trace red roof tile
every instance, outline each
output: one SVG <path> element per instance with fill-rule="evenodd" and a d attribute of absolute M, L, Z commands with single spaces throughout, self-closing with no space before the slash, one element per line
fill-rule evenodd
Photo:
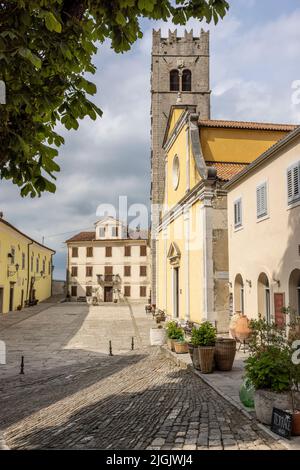
<path fill-rule="evenodd" d="M 265 123 L 257 122 L 233 121 L 220 120 L 199 120 L 199 127 L 220 128 L 236 128 L 240 129 L 261 130 L 277 131 L 288 132 L 293 130 L 297 127 L 296 125 L 288 124 Z"/>
<path fill-rule="evenodd" d="M 217 176 L 219 180 L 224 181 L 228 181 L 239 173 L 243 170 L 249 165 L 245 163 L 232 163 L 222 162 L 206 161 L 206 165 L 209 167 L 214 167 L 217 171 Z"/>
<path fill-rule="evenodd" d="M 95 233 L 94 231 L 92 232 L 81 232 L 79 233 L 67 240 L 65 241 L 68 242 L 91 241 L 95 239 Z"/>

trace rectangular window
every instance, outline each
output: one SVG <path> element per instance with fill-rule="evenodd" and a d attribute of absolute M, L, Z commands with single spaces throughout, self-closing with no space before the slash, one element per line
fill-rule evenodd
<path fill-rule="evenodd" d="M 86 256 L 89 257 L 93 257 L 93 247 L 87 247 L 86 250 Z"/>
<path fill-rule="evenodd" d="M 72 247 L 72 257 L 78 257 L 78 247 Z"/>
<path fill-rule="evenodd" d="M 105 227 L 100 227 L 99 230 L 99 237 L 104 238 L 105 236 Z"/>
<path fill-rule="evenodd" d="M 140 297 L 146 297 L 146 286 L 140 286 Z"/>
<path fill-rule="evenodd" d="M 131 255 L 131 246 L 125 246 L 124 254 L 126 257 L 130 257 Z"/>
<path fill-rule="evenodd" d="M 71 296 L 73 297 L 77 297 L 77 286 L 71 286 Z"/>
<path fill-rule="evenodd" d="M 38 274 L 39 270 L 39 260 L 37 257 L 36 262 L 36 271 Z"/>
<path fill-rule="evenodd" d="M 87 297 L 91 297 L 92 295 L 92 286 L 86 286 L 86 295 Z"/>
<path fill-rule="evenodd" d="M 300 162 L 298 162 L 287 169 L 287 180 L 288 200 L 288 205 L 292 204 L 296 202 L 300 201 Z"/>
<path fill-rule="evenodd" d="M 257 211 L 257 217 L 258 219 L 263 217 L 267 215 L 268 214 L 267 199 L 267 184 L 263 183 L 256 188 Z"/>
<path fill-rule="evenodd" d="M 239 199 L 238 200 L 234 202 L 234 227 L 237 228 L 241 227 L 242 225 L 242 201 L 243 200 Z"/>
<path fill-rule="evenodd" d="M 140 276 L 143 277 L 147 276 L 147 266 L 140 266 Z"/>
<path fill-rule="evenodd" d="M 108 257 L 112 257 L 112 247 L 105 247 L 105 256 Z"/>
<path fill-rule="evenodd" d="M 25 267 L 25 253 L 22 253 L 22 268 L 24 271 Z"/>
<path fill-rule="evenodd" d="M 140 256 L 146 256 L 147 254 L 147 249 L 146 245 L 142 245 L 144 246 L 140 246 Z"/>
<path fill-rule="evenodd" d="M 86 277 L 92 277 L 93 275 L 93 267 L 91 266 L 86 266 Z"/>
<path fill-rule="evenodd" d="M 112 227 L 112 237 L 118 237 L 118 227 Z"/>
<path fill-rule="evenodd" d="M 131 286 L 124 286 L 124 296 L 126 297 L 130 297 L 131 295 Z"/>
<path fill-rule="evenodd" d="M 33 270 L 34 262 L 34 258 L 32 254 L 31 259 L 31 273 Z"/>
<path fill-rule="evenodd" d="M 72 266 L 71 269 L 71 275 L 74 277 L 78 276 L 78 267 L 76 266 Z"/>
<path fill-rule="evenodd" d="M 42 271 L 44 275 L 45 273 L 46 267 L 46 263 L 45 259 L 43 259 L 42 266 Z"/>
<path fill-rule="evenodd" d="M 50 276 L 51 272 L 51 263 L 49 260 L 48 265 L 48 273 Z"/>
<path fill-rule="evenodd" d="M 124 266 L 124 276 L 126 277 L 130 277 L 131 275 L 131 266 Z"/>

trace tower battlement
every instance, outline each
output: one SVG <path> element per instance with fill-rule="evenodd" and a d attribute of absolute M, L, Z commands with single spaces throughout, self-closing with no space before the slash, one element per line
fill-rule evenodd
<path fill-rule="evenodd" d="M 194 54 L 209 55 L 209 31 L 204 31 L 202 28 L 199 36 L 194 36 L 192 28 L 190 31 L 185 30 L 183 36 L 179 36 L 176 28 L 174 31 L 168 30 L 168 36 L 166 37 L 162 36 L 161 29 L 157 30 L 152 30 L 152 53 L 155 54 L 167 53 L 184 54 L 186 46 L 191 54 L 191 52 L 196 53 Z"/>

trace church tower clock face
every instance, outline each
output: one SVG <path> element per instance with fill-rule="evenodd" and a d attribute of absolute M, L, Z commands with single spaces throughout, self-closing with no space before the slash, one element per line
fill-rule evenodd
<path fill-rule="evenodd" d="M 174 190 L 177 190 L 179 184 L 180 176 L 180 164 L 179 160 L 178 155 L 175 155 L 173 159 L 172 174 L 173 186 Z"/>

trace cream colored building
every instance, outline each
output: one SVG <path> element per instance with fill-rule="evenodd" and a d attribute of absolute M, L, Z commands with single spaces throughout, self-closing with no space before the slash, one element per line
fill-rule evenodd
<path fill-rule="evenodd" d="M 49 248 L 37 242 L 22 232 L 7 221 L 1 216 L 0 221 L 0 312 L 5 314 L 16 309 L 22 309 L 25 305 L 35 303 L 46 299 L 51 296 L 52 286 L 52 258 L 55 252 Z"/>
<path fill-rule="evenodd" d="M 290 307 L 300 315 L 300 129 L 299 127 L 260 156 L 248 167 L 224 186 L 228 192 L 229 263 L 229 279 L 234 311 L 241 311 L 251 318 L 257 318 L 258 312 L 268 319 L 279 323 L 283 321 L 282 307 Z"/>
<path fill-rule="evenodd" d="M 194 106 L 179 104 L 171 108 L 164 140 L 165 160 L 165 168 L 164 205 L 161 219 L 156 231 L 157 258 L 156 262 L 157 270 L 156 274 L 157 308 L 165 311 L 169 318 L 175 318 L 182 322 L 188 321 L 199 324 L 203 321 L 207 320 L 217 325 L 218 331 L 223 332 L 228 331 L 230 306 L 228 260 L 227 192 L 224 186 L 226 182 L 242 171 L 258 156 L 296 127 L 287 125 L 232 121 L 204 120 L 197 114 Z"/>
<path fill-rule="evenodd" d="M 68 258 L 67 277 L 68 293 L 73 301 L 81 297 L 86 297 L 89 302 L 110 302 L 117 301 L 124 296 L 131 301 L 139 301 L 147 303 L 150 296 L 150 251 L 147 234 L 143 231 L 128 232 L 128 228 L 122 222 L 111 217 L 107 217 L 95 223 L 95 232 L 82 232 L 67 240 Z"/>

